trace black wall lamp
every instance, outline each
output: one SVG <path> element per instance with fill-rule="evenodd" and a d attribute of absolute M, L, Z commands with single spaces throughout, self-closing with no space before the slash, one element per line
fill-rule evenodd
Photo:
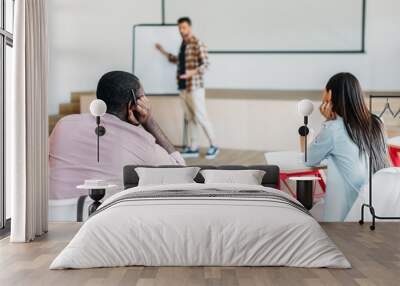
<path fill-rule="evenodd" d="M 305 99 L 304 99 L 299 102 L 297 107 L 298 111 L 298 113 L 304 117 L 304 125 L 300 127 L 298 131 L 300 136 L 304 136 L 305 141 L 304 142 L 304 157 L 306 163 L 307 161 L 307 148 L 308 150 L 307 142 L 307 138 L 309 133 L 308 122 L 308 116 L 311 115 L 314 109 L 314 106 L 311 100 Z"/>
<path fill-rule="evenodd" d="M 106 103 L 102 100 L 98 99 L 96 99 L 91 102 L 90 107 L 90 111 L 93 116 L 95 116 L 96 120 L 97 127 L 95 128 L 95 132 L 97 136 L 97 160 L 99 163 L 99 137 L 105 135 L 106 131 L 105 127 L 100 125 L 101 121 L 100 120 L 101 117 L 106 113 L 107 107 Z"/>

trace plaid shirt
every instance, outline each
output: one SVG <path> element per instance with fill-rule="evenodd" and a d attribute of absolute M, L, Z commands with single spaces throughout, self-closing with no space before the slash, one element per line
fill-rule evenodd
<path fill-rule="evenodd" d="M 197 74 L 186 80 L 186 91 L 191 91 L 200 88 L 204 88 L 204 81 L 203 77 L 205 72 L 208 67 L 209 63 L 208 58 L 208 53 L 205 45 L 199 40 L 193 36 L 191 40 L 186 44 L 185 55 L 185 71 L 197 69 Z M 179 62 L 179 58 L 177 55 L 169 54 L 168 59 L 171 63 L 178 64 Z M 179 75 L 177 75 L 177 80 L 179 80 Z"/>

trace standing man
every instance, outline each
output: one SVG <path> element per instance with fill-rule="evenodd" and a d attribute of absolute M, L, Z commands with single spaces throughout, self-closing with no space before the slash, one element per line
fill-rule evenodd
<path fill-rule="evenodd" d="M 177 76 L 178 88 L 180 91 L 180 96 L 183 106 L 186 119 L 188 123 L 189 146 L 186 146 L 181 153 L 184 158 L 197 158 L 199 155 L 199 146 L 198 139 L 201 126 L 209 140 L 210 146 L 205 157 L 208 159 L 214 159 L 217 155 L 219 151 L 215 144 L 215 138 L 212 126 L 207 113 L 205 99 L 204 79 L 203 78 L 205 72 L 208 67 L 208 54 L 205 45 L 192 34 L 191 19 L 187 17 L 183 17 L 178 20 L 179 31 L 182 37 L 182 42 L 178 56 L 168 53 L 160 44 L 156 44 L 156 48 L 172 63 L 177 64 Z"/>

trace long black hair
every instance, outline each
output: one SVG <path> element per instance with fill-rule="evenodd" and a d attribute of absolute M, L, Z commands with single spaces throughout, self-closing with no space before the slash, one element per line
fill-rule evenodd
<path fill-rule="evenodd" d="M 383 126 L 382 122 L 379 117 L 371 113 L 368 109 L 366 105 L 363 91 L 359 82 L 355 76 L 349 73 L 338 73 L 329 80 L 326 86 L 326 90 L 332 92 L 332 111 L 342 117 L 347 131 L 350 137 L 359 148 L 361 154 L 366 153 L 372 160 L 371 168 L 374 173 L 379 170 L 388 166 L 388 160 L 386 143 Z"/>

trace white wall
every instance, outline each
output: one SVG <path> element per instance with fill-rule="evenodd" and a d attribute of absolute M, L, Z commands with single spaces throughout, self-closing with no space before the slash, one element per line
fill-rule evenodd
<path fill-rule="evenodd" d="M 361 81 L 365 90 L 396 91 L 400 90 L 400 19 L 399 15 L 400 7 L 400 0 L 367 0 L 366 46 L 367 54 L 299 55 L 278 55 L 274 54 L 268 55 L 216 55 L 211 58 L 213 66 L 208 76 L 208 85 L 218 89 L 228 86 L 232 88 L 279 89 L 287 89 L 291 90 L 302 89 L 321 89 L 332 74 L 342 71 L 349 71 L 355 73 Z M 327 21 L 334 21 L 335 17 L 327 12 Z"/>
<path fill-rule="evenodd" d="M 49 88 L 49 114 L 58 113 L 58 104 L 69 101 L 71 91 L 95 90 L 99 77 L 106 72 L 112 70 L 132 71 L 132 28 L 134 24 L 159 22 L 161 18 L 160 0 L 49 0 L 48 4 L 50 65 Z"/>
<path fill-rule="evenodd" d="M 341 71 L 349 71 L 355 73 L 360 79 L 365 89 L 372 90 L 391 91 L 400 90 L 400 18 L 397 13 L 400 9 L 400 0 L 369 0 L 367 9 L 366 54 L 326 55 L 233 55 L 211 55 L 211 68 L 207 78 L 207 86 L 212 88 L 269 89 L 307 90 L 321 89 L 332 74 Z M 161 20 L 160 0 L 121 0 L 117 1 L 107 0 L 50 0 L 49 5 L 50 69 L 49 98 L 49 110 L 51 114 L 57 113 L 59 103 L 68 102 L 70 91 L 95 90 L 98 78 L 104 73 L 114 69 L 131 71 L 132 49 L 132 25 L 139 23 L 155 23 Z M 334 21 L 336 16 L 326 12 L 327 21 Z"/>

